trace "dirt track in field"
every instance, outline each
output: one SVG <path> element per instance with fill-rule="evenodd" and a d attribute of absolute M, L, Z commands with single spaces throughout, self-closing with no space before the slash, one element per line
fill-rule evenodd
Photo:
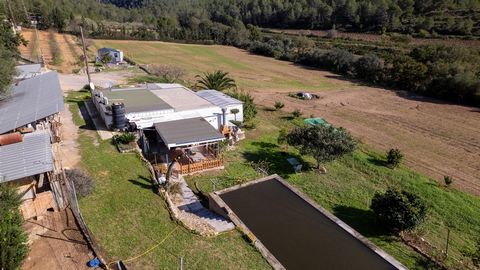
<path fill-rule="evenodd" d="M 48 68 L 51 69 L 57 70 L 63 73 L 70 74 L 76 68 L 78 68 L 79 55 L 81 55 L 81 48 L 76 44 L 75 37 L 71 35 L 45 31 L 38 31 L 38 40 L 37 35 L 33 29 L 25 29 L 21 32 L 25 39 L 29 41 L 28 47 L 22 46 L 19 47 L 21 55 L 26 58 L 35 61 L 39 61 L 39 55 L 43 54 L 44 59 Z M 60 63 L 55 64 L 53 60 L 54 58 L 54 50 L 59 49 L 61 59 Z M 54 40 L 57 48 L 52 48 L 52 37 Z"/>

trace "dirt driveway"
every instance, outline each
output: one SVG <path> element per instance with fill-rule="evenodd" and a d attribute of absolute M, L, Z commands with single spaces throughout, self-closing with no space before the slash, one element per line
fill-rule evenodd
<path fill-rule="evenodd" d="M 442 182 L 445 175 L 453 176 L 455 188 L 457 188 L 480 196 L 480 109 L 464 106 L 454 105 L 413 97 L 402 97 L 392 91 L 369 87 L 358 87 L 351 89 L 315 92 L 322 97 L 318 100 L 304 101 L 289 97 L 285 91 L 253 91 L 257 103 L 271 106 L 278 100 L 285 102 L 285 111 L 292 111 L 297 108 L 301 110 L 306 117 L 312 115 L 323 118 L 335 125 L 345 127 L 357 138 L 381 151 L 396 147 L 404 152 L 407 165 Z"/>

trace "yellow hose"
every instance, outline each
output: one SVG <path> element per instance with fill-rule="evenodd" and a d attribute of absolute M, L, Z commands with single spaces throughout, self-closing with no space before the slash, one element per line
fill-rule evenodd
<path fill-rule="evenodd" d="M 175 228 L 166 235 L 166 237 L 159 242 L 148 249 L 144 252 L 136 256 L 123 261 L 124 262 L 129 262 L 137 259 L 147 254 L 167 240 L 170 236 L 172 234 L 177 230 L 179 226 L 176 226 Z M 106 264 L 106 269 L 108 270 L 109 268 L 110 270 L 109 265 L 116 262 L 111 262 Z"/>

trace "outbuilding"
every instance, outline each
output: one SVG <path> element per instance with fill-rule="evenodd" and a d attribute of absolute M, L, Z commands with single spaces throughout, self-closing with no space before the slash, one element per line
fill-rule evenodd
<path fill-rule="evenodd" d="M 123 60 L 124 56 L 123 51 L 111 48 L 100 48 L 97 52 L 96 61 L 98 62 L 102 62 L 102 58 L 106 55 L 109 55 L 110 59 L 109 64 L 115 64 L 122 63 L 124 59 Z"/>

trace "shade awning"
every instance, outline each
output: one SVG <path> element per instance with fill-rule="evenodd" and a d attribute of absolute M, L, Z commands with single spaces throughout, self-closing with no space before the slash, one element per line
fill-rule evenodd
<path fill-rule="evenodd" d="M 169 148 L 194 144 L 223 141 L 226 138 L 203 118 L 199 117 L 197 118 L 183 119 L 179 120 L 157 123 L 155 124 L 155 128 L 165 144 Z"/>

